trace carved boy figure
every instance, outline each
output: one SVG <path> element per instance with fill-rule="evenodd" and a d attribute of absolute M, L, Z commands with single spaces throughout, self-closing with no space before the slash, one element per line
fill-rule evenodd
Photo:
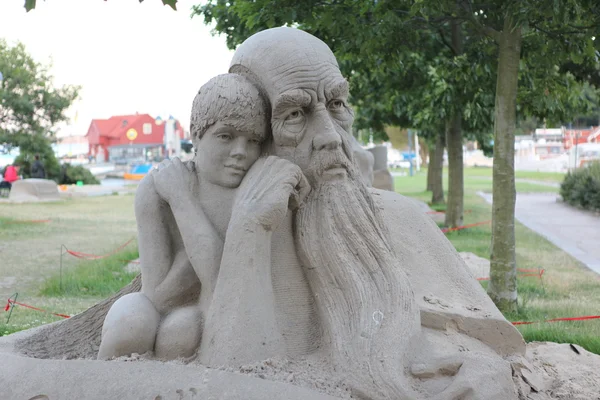
<path fill-rule="evenodd" d="M 250 167 L 259 157 L 262 143 L 267 135 L 267 123 L 265 105 L 256 88 L 245 78 L 233 73 L 214 77 L 201 88 L 194 101 L 191 119 L 191 131 L 197 152 L 194 161 L 183 163 L 178 159 L 164 162 L 143 179 L 137 191 L 135 205 L 142 272 L 142 291 L 122 297 L 113 305 L 104 322 L 101 344 L 98 357 L 102 359 L 124 355 L 154 351 L 156 356 L 163 359 L 192 356 L 199 346 L 204 316 L 209 308 L 222 254 L 223 243 L 230 217 L 235 190 Z"/>

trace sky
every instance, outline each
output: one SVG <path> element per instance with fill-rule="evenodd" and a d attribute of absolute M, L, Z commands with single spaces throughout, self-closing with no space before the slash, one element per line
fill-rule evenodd
<path fill-rule="evenodd" d="M 80 97 L 67 112 L 71 121 L 60 126 L 58 136 L 85 135 L 92 119 L 128 114 L 145 113 L 165 119 L 172 115 L 188 130 L 192 101 L 199 88 L 212 77 L 227 71 L 233 52 L 227 49 L 224 36 L 211 36 L 211 27 L 204 25 L 203 17 L 190 18 L 192 4 L 199 4 L 203 0 L 179 0 L 176 12 L 158 0 L 146 0 L 140 4 L 138 0 L 37 0 L 37 8 L 26 14 L 23 0 L 0 0 L 0 36 L 13 44 L 17 41 L 23 42 L 31 56 L 38 62 L 50 64 L 55 86 L 68 84 L 82 86 Z"/>

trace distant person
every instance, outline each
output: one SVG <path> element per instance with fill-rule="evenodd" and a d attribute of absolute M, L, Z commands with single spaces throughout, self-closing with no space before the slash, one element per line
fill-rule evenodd
<path fill-rule="evenodd" d="M 7 166 L 4 173 L 4 179 L 2 183 L 2 186 L 7 188 L 10 189 L 12 188 L 12 183 L 19 179 L 19 165 L 15 164 L 14 164 Z"/>
<path fill-rule="evenodd" d="M 32 178 L 45 179 L 46 175 L 45 170 L 43 164 L 40 160 L 40 156 L 36 154 L 34 163 L 32 164 L 31 171 L 31 176 Z"/>

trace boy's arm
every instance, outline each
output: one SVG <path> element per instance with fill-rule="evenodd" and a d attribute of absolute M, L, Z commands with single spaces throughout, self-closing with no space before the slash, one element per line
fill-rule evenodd
<path fill-rule="evenodd" d="M 199 184 L 193 163 L 183 163 L 177 158 L 160 163 L 158 168 L 150 173 L 154 180 L 158 196 L 168 203 L 172 212 L 190 263 L 203 285 L 203 289 L 212 293 L 217 277 L 223 249 L 223 242 L 206 216 L 197 198 L 199 194 Z"/>
<path fill-rule="evenodd" d="M 287 216 L 291 196 L 296 204 L 300 204 L 310 189 L 299 167 L 285 160 L 274 157 L 257 160 L 242 182 L 226 236 L 225 244 L 214 295 L 206 319 L 200 351 L 200 361 L 207 366 L 232 366 L 274 357 L 284 351 L 285 344 L 276 319 L 275 300 L 271 278 L 271 243 L 273 232 Z"/>
<path fill-rule="evenodd" d="M 142 291 L 153 303 L 161 313 L 167 310 L 171 305 L 179 303 L 186 293 L 200 290 L 200 283 L 186 256 L 169 207 L 156 193 L 152 176 L 146 176 L 141 182 L 136 192 L 135 205 L 135 211 L 138 229 L 138 243 L 142 273 Z"/>

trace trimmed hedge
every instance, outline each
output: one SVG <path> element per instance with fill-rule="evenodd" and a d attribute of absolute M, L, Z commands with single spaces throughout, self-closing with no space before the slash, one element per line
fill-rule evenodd
<path fill-rule="evenodd" d="M 560 193 L 564 201 L 574 206 L 593 211 L 600 211 L 600 162 L 594 162 L 588 166 L 567 174 L 561 185 Z"/>
<path fill-rule="evenodd" d="M 68 163 L 66 163 L 61 166 L 61 174 L 59 184 L 75 184 L 79 181 L 81 181 L 85 184 L 101 184 L 88 169 L 82 166 L 74 166 Z"/>

